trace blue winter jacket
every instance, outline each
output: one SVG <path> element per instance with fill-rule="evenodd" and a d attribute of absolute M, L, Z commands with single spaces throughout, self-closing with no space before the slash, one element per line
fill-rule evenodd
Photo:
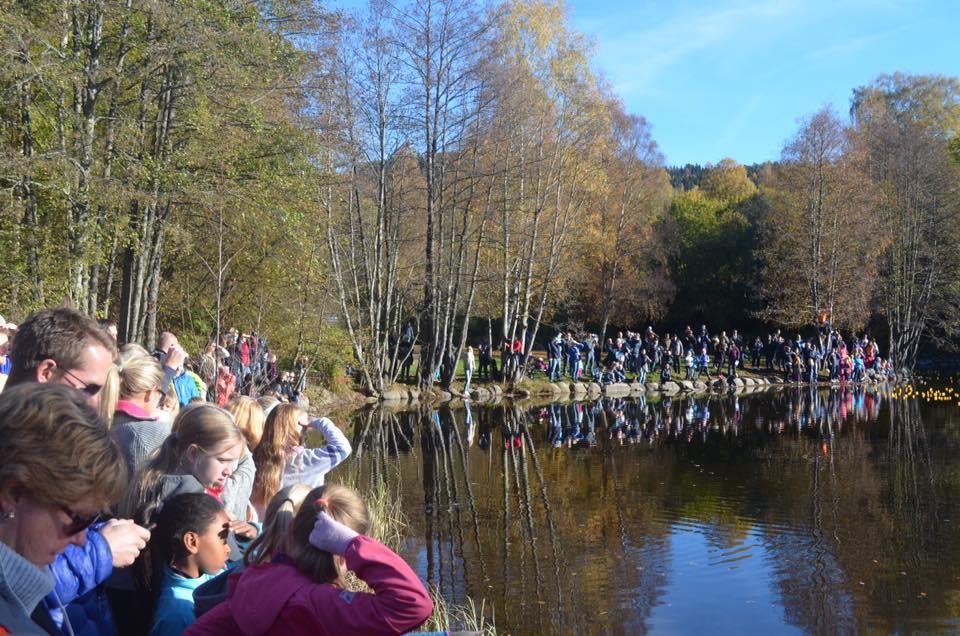
<path fill-rule="evenodd" d="M 174 386 L 181 406 L 185 406 L 190 403 L 191 399 L 195 397 L 203 397 L 200 392 L 195 381 L 191 378 L 189 374 L 184 371 L 177 376 L 174 381 Z"/>
<path fill-rule="evenodd" d="M 114 633 L 108 604 L 105 592 L 100 584 L 108 578 L 112 571 L 112 555 L 109 545 L 100 531 L 104 523 L 92 525 L 86 532 L 86 544 L 82 547 L 71 544 L 59 555 L 51 566 L 56 583 L 55 589 L 44 599 L 44 603 L 54 621 L 65 635 L 70 632 L 64 624 L 64 617 L 61 607 L 65 607 L 72 631 L 77 636 L 110 635 Z"/>

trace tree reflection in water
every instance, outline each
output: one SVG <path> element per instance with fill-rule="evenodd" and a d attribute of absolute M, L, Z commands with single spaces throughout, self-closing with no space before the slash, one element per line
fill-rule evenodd
<path fill-rule="evenodd" d="M 888 400 L 880 391 L 800 389 L 770 393 L 541 404 L 458 405 L 395 412 L 379 409 L 357 415 L 354 424 L 355 459 L 345 467 L 362 480 L 380 480 L 402 498 L 412 531 L 404 553 L 422 576 L 454 603 L 468 596 L 493 602 L 499 627 L 508 633 L 624 632 L 709 630 L 843 632 L 873 630 L 950 629 L 960 602 L 957 540 L 952 525 L 960 482 L 955 411 L 937 419 L 943 406 Z"/>

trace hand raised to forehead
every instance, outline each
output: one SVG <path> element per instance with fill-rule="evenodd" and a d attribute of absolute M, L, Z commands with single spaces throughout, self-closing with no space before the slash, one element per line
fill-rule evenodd
<path fill-rule="evenodd" d="M 313 530 L 309 536 L 309 543 L 319 549 L 339 555 L 343 555 L 354 538 L 358 536 L 358 533 L 335 520 L 324 511 L 320 511 L 317 515 Z"/>

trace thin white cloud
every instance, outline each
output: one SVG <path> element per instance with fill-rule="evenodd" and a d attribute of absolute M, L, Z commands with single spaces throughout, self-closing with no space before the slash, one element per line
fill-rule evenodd
<path fill-rule="evenodd" d="M 833 59 L 846 57 L 859 52 L 878 42 L 887 39 L 901 29 L 895 29 L 871 34 L 859 37 L 848 41 L 838 42 L 821 47 L 811 52 L 808 56 L 812 59 Z"/>
<path fill-rule="evenodd" d="M 627 16 L 619 15 L 602 26 L 594 22 L 605 64 L 619 89 L 631 92 L 650 88 L 658 77 L 680 61 L 710 49 L 716 49 L 720 54 L 731 48 L 742 48 L 746 38 L 766 40 L 786 28 L 793 28 L 800 17 L 814 13 L 809 10 L 811 3 L 798 0 L 753 1 L 718 4 L 708 10 L 690 7 L 672 15 L 664 22 L 633 31 L 621 30 L 625 19 L 639 21 L 650 19 L 638 10 Z"/>

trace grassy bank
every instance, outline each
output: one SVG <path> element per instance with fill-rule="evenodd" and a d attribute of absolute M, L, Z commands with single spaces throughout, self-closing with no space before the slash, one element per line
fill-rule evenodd
<path fill-rule="evenodd" d="M 381 480 L 371 487 L 360 488 L 353 472 L 343 471 L 338 474 L 340 484 L 351 487 L 360 493 L 367 505 L 371 523 L 370 536 L 399 553 L 407 536 L 408 522 L 403 512 L 400 494 L 389 490 Z M 497 632 L 492 619 L 487 619 L 485 602 L 482 598 L 479 605 L 468 596 L 462 604 L 449 604 L 436 589 L 431 588 L 430 592 L 434 607 L 433 613 L 425 624 L 421 627 L 421 631 L 473 632 L 486 636 L 495 636 Z M 366 584 L 350 572 L 347 577 L 347 585 L 353 591 L 371 591 Z"/>

